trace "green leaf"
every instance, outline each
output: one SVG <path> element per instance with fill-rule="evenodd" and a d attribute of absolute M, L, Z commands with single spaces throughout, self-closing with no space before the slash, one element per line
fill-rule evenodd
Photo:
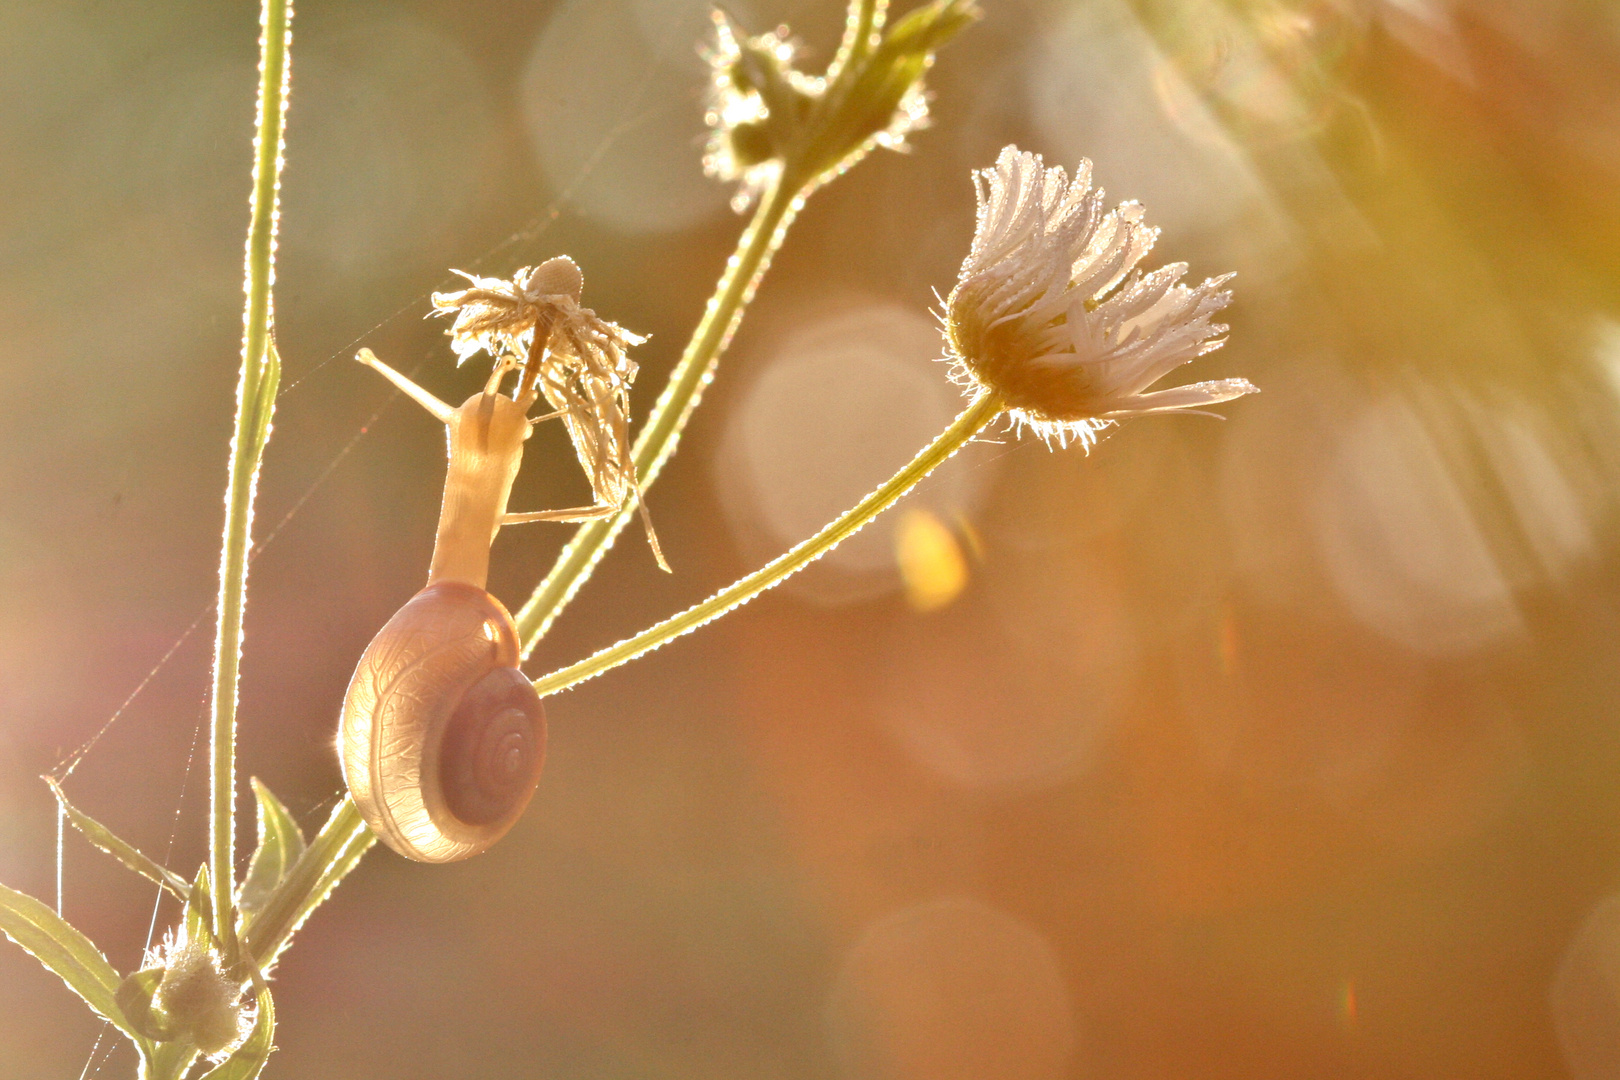
<path fill-rule="evenodd" d="M 144 1049 L 144 1039 L 131 1025 L 116 1001 L 120 976 L 90 940 L 39 900 L 0 885 L 0 930 L 57 975 L 97 1013 L 112 1023 Z"/>
<path fill-rule="evenodd" d="M 191 886 L 184 917 L 185 942 L 207 942 L 213 937 L 212 928 L 211 891 L 208 870 L 206 863 L 199 867 L 195 883 Z"/>
<path fill-rule="evenodd" d="M 167 889 L 184 903 L 188 898 L 190 887 L 186 879 L 164 867 L 76 808 L 66 797 L 58 780 L 45 776 L 45 780 L 73 825 L 94 846 L 111 855 L 130 869 Z"/>
<path fill-rule="evenodd" d="M 304 851 L 305 840 L 295 821 L 284 806 L 264 784 L 254 777 L 251 782 L 258 805 L 258 844 L 238 895 L 238 905 L 247 922 L 263 908 L 273 891 Z"/>
<path fill-rule="evenodd" d="M 176 1040 L 157 1044 L 148 1054 L 143 1054 L 139 1080 L 181 1080 L 190 1069 L 199 1052 L 187 1040 Z"/>
<path fill-rule="evenodd" d="M 934 0 L 911 11 L 892 26 L 879 50 L 919 53 L 936 49 L 981 17 L 982 12 L 973 0 Z"/>
<path fill-rule="evenodd" d="M 326 823 L 272 894 L 244 934 L 246 952 L 267 972 L 292 935 L 360 860 L 376 840 L 351 800 L 345 796 Z"/>
<path fill-rule="evenodd" d="M 257 1013 L 253 1027 L 247 1036 L 225 1060 L 202 1075 L 198 1080 L 256 1080 L 264 1066 L 273 1048 L 272 1042 L 275 1024 L 274 1006 L 269 990 L 261 981 L 257 1000 Z"/>
<path fill-rule="evenodd" d="M 124 979 L 116 992 L 115 1000 L 133 1028 L 145 1037 L 158 1041 L 166 1041 L 175 1037 L 179 1032 L 160 1009 L 154 1008 L 153 999 L 164 974 L 164 967 L 158 966 L 137 971 Z"/>
<path fill-rule="evenodd" d="M 255 459 L 261 455 L 268 440 L 278 391 L 281 372 L 281 362 L 272 331 L 266 338 L 264 355 L 257 384 L 250 429 Z"/>

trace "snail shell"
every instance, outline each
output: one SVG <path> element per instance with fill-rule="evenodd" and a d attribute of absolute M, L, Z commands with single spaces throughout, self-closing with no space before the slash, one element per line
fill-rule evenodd
<path fill-rule="evenodd" d="M 518 638 L 511 616 L 501 603 L 481 588 L 460 581 L 440 581 L 415 594 L 380 630 L 359 661 L 345 697 L 338 743 L 343 772 L 353 799 L 373 832 L 397 853 L 419 861 L 442 863 L 466 858 L 490 847 L 518 821 L 536 786 L 544 759 L 546 736 L 545 712 L 531 683 L 518 668 Z"/>

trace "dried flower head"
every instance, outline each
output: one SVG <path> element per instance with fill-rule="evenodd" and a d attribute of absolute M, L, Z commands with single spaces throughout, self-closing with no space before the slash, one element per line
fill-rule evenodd
<path fill-rule="evenodd" d="M 977 223 L 972 246 L 946 304 L 945 325 L 956 380 L 998 393 L 1012 416 L 1048 441 L 1090 443 L 1097 430 L 1118 418 L 1142 413 L 1188 411 L 1257 391 L 1246 379 L 1221 379 L 1154 391 L 1146 389 L 1175 368 L 1222 345 L 1227 327 L 1211 320 L 1230 300 L 1227 274 L 1191 288 L 1180 283 L 1187 265 L 1177 262 L 1144 274 L 1136 268 L 1157 239 L 1157 231 L 1142 224 L 1142 207 L 1132 201 L 1104 213 L 1102 189 L 1091 189 L 1091 162 L 1082 160 L 1072 182 L 1062 167 L 1044 168 L 1041 157 L 1007 146 L 993 168 L 976 172 Z"/>
<path fill-rule="evenodd" d="M 520 366 L 526 369 L 515 398 L 533 401 L 543 352 L 549 350 L 553 361 L 567 365 L 569 360 L 589 370 L 593 377 L 610 379 L 619 387 L 628 388 L 638 368 L 625 354 L 626 349 L 647 339 L 597 316 L 592 309 L 582 307 L 583 274 L 568 256 L 558 256 L 534 268 L 520 268 L 511 280 L 478 277 L 454 270 L 471 283 L 471 287 L 457 292 L 432 294 L 435 314 L 456 314 L 450 333 L 459 364 L 481 350 L 497 361 L 497 372 Z"/>
<path fill-rule="evenodd" d="M 511 280 L 480 278 L 456 271 L 472 283 L 471 289 L 432 296 L 436 314 L 456 313 L 450 336 L 460 362 L 482 349 L 497 361 L 486 390 L 493 393 L 509 370 L 521 370 L 513 398 L 526 409 L 542 394 L 555 411 L 547 418 L 561 418 L 595 497 L 595 505 L 567 510 L 505 515 L 503 521 L 581 521 L 613 516 L 633 494 L 639 499 L 637 469 L 629 436 L 629 391 L 638 369 L 624 351 L 647 340 L 579 305 L 584 279 L 576 263 L 562 255 L 533 268 L 521 268 Z M 661 568 L 668 570 L 644 503 L 639 509 L 651 548 Z"/>

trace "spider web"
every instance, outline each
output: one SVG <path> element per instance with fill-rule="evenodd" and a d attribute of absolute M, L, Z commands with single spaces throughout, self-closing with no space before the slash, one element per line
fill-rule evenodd
<path fill-rule="evenodd" d="M 640 81 L 626 98 L 617 122 L 604 132 L 584 161 L 544 208 L 465 265 L 476 271 L 519 245 L 532 243 L 546 234 L 573 202 L 609 152 L 623 137 L 680 104 L 674 101 L 647 108 L 642 105 L 655 78 L 671 60 L 671 44 L 685 24 L 675 4 Z M 109 716 L 89 737 L 55 763 L 47 775 L 64 785 L 87 756 L 130 709 L 199 629 L 217 611 L 217 599 L 210 599 L 172 641 Z M 360 424 L 352 435 L 326 462 L 249 551 L 249 567 L 270 548 L 367 437 L 401 393 L 396 389 Z M 455 284 L 448 275 L 433 287 L 414 294 L 385 316 L 279 390 L 278 404 L 338 359 L 349 356 L 366 339 L 424 303 L 433 292 Z M 208 708 L 206 692 L 199 710 L 162 860 L 165 866 L 172 855 Z M 78 1079 L 99 1075 L 120 1044 L 106 1042 L 111 1023 L 103 1020 Z M 55 863 L 56 911 L 62 915 L 65 891 L 66 812 L 58 801 Z M 151 950 L 165 891 L 154 885 L 155 895 L 142 955 Z M 430 359 L 425 357 L 408 370 L 413 377 L 424 368 Z M 341 793 L 321 805 L 335 804 Z"/>

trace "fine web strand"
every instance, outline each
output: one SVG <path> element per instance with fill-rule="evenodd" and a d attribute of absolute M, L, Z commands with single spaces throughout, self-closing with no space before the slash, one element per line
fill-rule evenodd
<path fill-rule="evenodd" d="M 655 75 L 665 63 L 670 41 L 678 30 L 678 20 L 672 20 L 656 55 L 626 105 L 621 119 L 607 131 L 573 177 L 548 205 L 523 225 L 467 264 L 476 270 L 520 243 L 532 243 L 546 234 L 613 146 L 625 135 L 667 111 L 667 106 L 630 115 L 639 107 Z M 57 762 L 50 775 L 60 783 L 67 780 L 83 760 L 164 669 L 218 605 L 213 600 L 199 611 L 102 725 L 76 749 Z M 266 551 L 380 419 L 384 410 L 399 396 L 396 390 L 333 456 L 280 519 L 249 552 L 249 565 Z M 351 352 L 360 342 L 427 300 L 431 290 L 416 295 L 350 342 L 280 389 L 277 399 L 292 392 L 338 358 Z M 172 854 L 202 726 L 198 720 L 164 856 L 165 866 Z M 59 916 L 63 911 L 66 810 L 57 800 L 56 907 Z M 79 1076 L 82 1080 L 99 1071 L 107 1059 L 97 1062 L 109 1025 L 104 1020 Z M 143 952 L 150 949 L 162 903 L 163 888 L 157 887 Z M 413 376 L 428 362 L 424 359 L 412 372 Z"/>
<path fill-rule="evenodd" d="M 683 21 L 677 15 L 671 17 L 660 39 L 654 58 L 629 96 L 617 122 L 605 133 L 575 173 L 548 205 L 524 224 L 465 265 L 479 271 L 493 259 L 521 243 L 536 241 L 545 234 L 593 173 L 603 158 L 624 136 L 669 111 L 671 103 L 636 112 L 645 98 L 654 78 L 665 66 L 672 42 Z M 280 389 L 278 401 L 337 359 L 349 354 L 366 338 L 428 299 L 434 289 L 415 296 L 353 340 Z M 448 278 L 441 281 L 439 291 L 459 285 L 457 279 Z"/>
<path fill-rule="evenodd" d="M 171 858 L 191 778 L 197 748 L 200 743 L 208 702 L 206 693 L 198 705 L 198 715 L 168 838 L 160 864 L 167 867 Z M 104 1018 L 80 1075 L 81 1080 L 90 1075 L 93 1065 L 97 1074 L 113 1052 L 109 1049 L 107 1058 L 98 1063 L 96 1059 L 109 1028 L 109 1023 Z M 165 889 L 161 886 L 154 886 L 155 897 L 138 967 L 150 952 Z M 57 914 L 61 915 L 62 896 L 63 828 L 65 821 L 65 807 L 59 798 L 58 803 L 57 891 Z"/>
<path fill-rule="evenodd" d="M 171 823 L 171 828 L 165 847 L 161 865 L 167 867 L 171 859 L 180 821 L 189 787 L 198 745 L 200 741 L 207 702 L 206 695 L 200 705 L 192 743 L 187 758 L 179 794 Z M 155 896 L 148 929 L 142 949 L 143 960 L 151 949 L 159 912 L 165 891 L 161 885 L 154 885 Z"/>
<path fill-rule="evenodd" d="M 110 1024 L 107 1020 L 103 1019 L 96 1039 L 80 1075 L 79 1080 L 84 1080 L 89 1075 L 93 1064 L 99 1075 L 101 1063 L 97 1063 L 96 1059 Z"/>
<path fill-rule="evenodd" d="M 654 77 L 663 65 L 672 28 L 659 50 L 660 58 L 649 67 L 624 109 L 623 118 L 607 131 L 575 174 L 544 210 L 467 264 L 477 270 L 516 244 L 536 241 L 548 232 L 611 148 L 621 137 L 668 110 L 667 106 L 630 115 L 639 105 Z M 127 711 L 216 608 L 211 600 L 174 640 L 98 730 L 56 764 L 49 775 L 60 782 L 67 780 L 86 756 Z M 275 540 L 373 428 L 399 394 L 396 389 L 359 429 L 355 435 L 338 450 L 280 519 L 250 551 L 250 564 Z M 354 339 L 278 391 L 278 401 L 340 357 L 350 354 L 360 342 L 426 301 L 432 289 L 416 295 Z M 424 359 L 409 372 L 414 377 L 430 360 Z"/>

